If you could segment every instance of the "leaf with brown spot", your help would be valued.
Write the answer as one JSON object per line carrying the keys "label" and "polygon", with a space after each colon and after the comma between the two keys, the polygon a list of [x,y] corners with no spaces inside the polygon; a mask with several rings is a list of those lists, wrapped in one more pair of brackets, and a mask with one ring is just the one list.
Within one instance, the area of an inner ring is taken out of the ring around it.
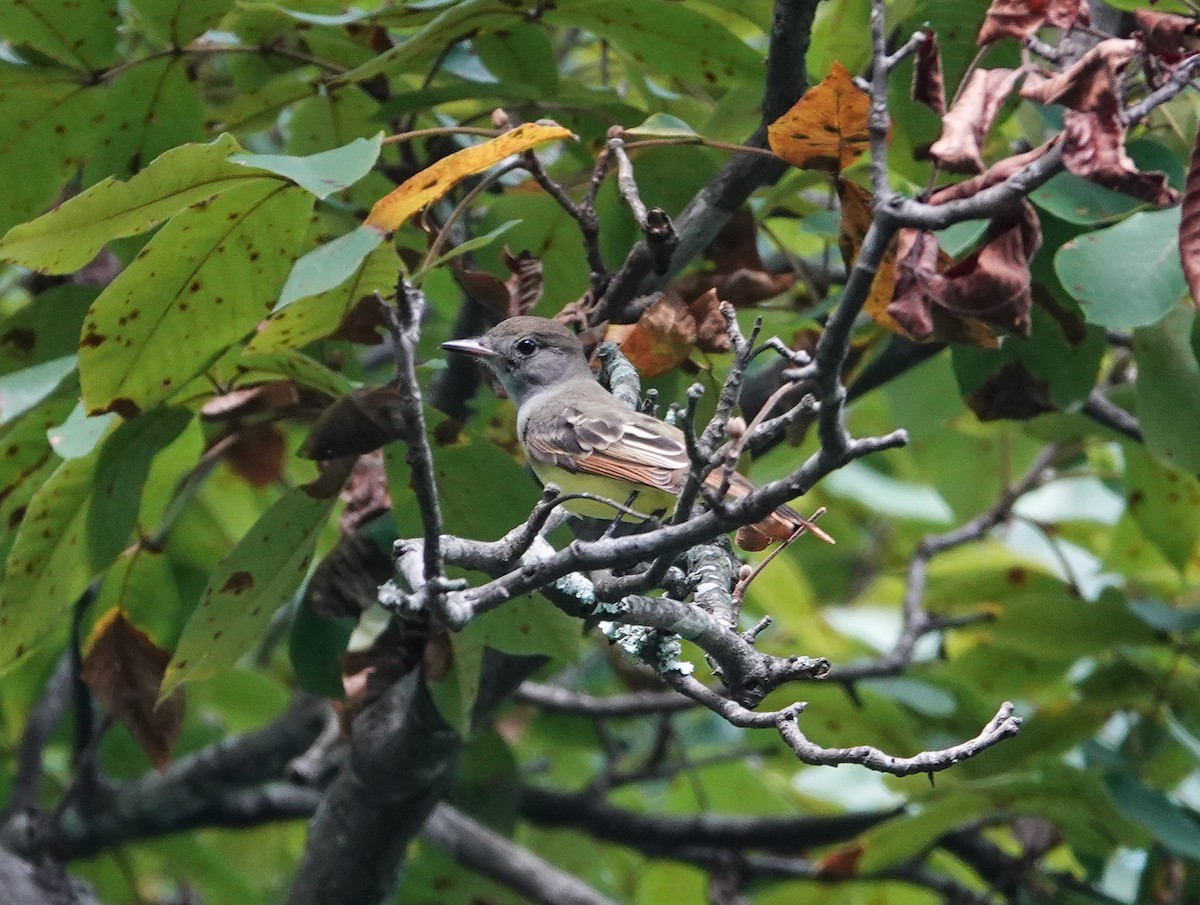
{"label": "leaf with brown spot", "polygon": [[811,89],[786,113],[769,126],[768,139],[772,151],[793,166],[837,174],[859,158],[869,147],[868,121],[869,99],[854,83],[849,71],[836,60],[825,79]]}
{"label": "leaf with brown spot", "polygon": [[943,133],[930,148],[930,154],[940,167],[953,172],[980,173],[984,169],[981,154],[983,140],[1008,96],[1024,73],[1025,69],[976,69],[957,99],[943,118]]}
{"label": "leaf with brown spot", "polygon": [[946,111],[941,57],[936,34],[932,29],[924,29],[925,39],[918,47],[915,60],[911,94],[912,99],[924,104],[940,115],[944,115]]}
{"label": "leaf with brown spot", "polygon": [[974,391],[965,398],[966,403],[981,421],[1004,420],[1026,420],[1045,413],[1056,411],[1056,407],[1051,400],[1048,383],[1028,371],[1022,363],[1014,361],[1007,364],[990,376]]}
{"label": "leaf with brown spot", "polygon": [[164,772],[179,736],[185,707],[184,690],[178,689],[157,704],[161,682],[170,656],[130,622],[119,608],[113,608],[100,618],[85,646],[86,654],[80,670],[80,676],[108,713],[128,728],[137,743],[159,772]]}
{"label": "leaf with brown spot", "polygon": [[305,441],[301,454],[308,459],[324,460],[373,451],[402,437],[407,429],[399,389],[393,386],[370,386],[357,389],[335,401],[318,418]]}
{"label": "leaf with brown spot", "polygon": [[1004,37],[1027,38],[1046,25],[1068,30],[1077,23],[1087,24],[1089,20],[1088,8],[1082,0],[993,0],[987,12],[986,18],[977,38],[978,45],[985,45]]}
{"label": "leaf with brown spot", "polygon": [[1179,233],[1179,247],[1182,266],[1194,304],[1200,307],[1200,133],[1199,131],[1192,152],[1182,205]]}
{"label": "leaf with brown spot", "polygon": [[185,625],[171,661],[166,670],[159,696],[161,701],[184,682],[208,679],[228,668],[258,643],[276,610],[296,591],[305,576],[317,539],[335,505],[335,499],[313,499],[300,488],[287,491],[251,527],[230,552],[218,563],[200,600]]}
{"label": "leaf with brown spot", "polygon": [[1114,39],[1102,40],[1065,71],[1048,78],[1026,81],[1020,92],[1021,97],[1047,105],[1056,103],[1073,110],[1088,112],[1106,109],[1111,105],[1119,103],[1118,76],[1139,50],[1139,42],[1129,39]]}
{"label": "leaf with brown spot", "polygon": [[364,224],[384,232],[394,231],[418,211],[441,198],[463,179],[481,172],[500,162],[510,155],[521,153],[548,141],[570,139],[575,137],[569,130],[556,124],[525,123],[495,138],[451,154],[411,177],[374,204]]}
{"label": "leaf with brown spot", "polygon": [[[666,373],[686,360],[691,354],[697,339],[696,322],[688,306],[677,293],[668,291],[645,311],[636,324],[617,340],[622,352],[644,377],[651,378]],[[610,326],[610,339],[618,336]]]}

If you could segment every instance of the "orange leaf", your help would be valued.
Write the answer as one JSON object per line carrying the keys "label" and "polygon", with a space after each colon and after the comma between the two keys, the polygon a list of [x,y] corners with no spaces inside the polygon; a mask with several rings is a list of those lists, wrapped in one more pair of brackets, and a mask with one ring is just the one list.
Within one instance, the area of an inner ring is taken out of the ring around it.
{"label": "orange leaf", "polygon": [[626,332],[610,327],[607,339],[618,341],[622,352],[644,377],[649,378],[668,372],[690,356],[697,338],[697,328],[694,316],[682,298],[677,293],[667,292],[644,312],[636,324]]}
{"label": "orange leaf", "polygon": [[[852,268],[873,217],[870,192],[850,180],[840,180],[838,186],[841,208],[839,244],[847,270]],[[895,288],[897,240],[893,237],[877,270],[867,299],[864,305],[864,311],[871,319],[891,332],[904,335],[905,331],[887,310]]]}
{"label": "orange leaf", "polygon": [[444,196],[461,180],[484,170],[512,155],[523,152],[547,141],[574,138],[569,130],[556,124],[525,123],[491,140],[451,154],[410,178],[374,204],[364,224],[388,233],[395,230],[416,212]]}
{"label": "orange leaf", "polygon": [[785,114],[769,126],[768,135],[771,151],[796,167],[838,173],[852,163],[868,148],[869,138],[867,127],[869,99],[854,83],[850,74],[843,65],[835,61],[828,76],[810,90]]}
{"label": "orange leaf", "polygon": [[99,620],[87,643],[88,652],[81,667],[81,677],[108,713],[125,725],[159,772],[165,769],[179,734],[184,711],[183,689],[174,690],[160,705],[156,705],[162,678],[171,656],[127,620],[120,608],[114,607]]}

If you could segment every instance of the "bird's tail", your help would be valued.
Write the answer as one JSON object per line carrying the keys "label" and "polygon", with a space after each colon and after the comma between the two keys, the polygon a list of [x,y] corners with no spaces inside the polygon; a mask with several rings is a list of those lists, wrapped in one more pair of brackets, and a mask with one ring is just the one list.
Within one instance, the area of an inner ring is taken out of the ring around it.
{"label": "bird's tail", "polygon": [[[737,531],[735,540],[740,548],[751,552],[763,550],[773,541],[788,542],[801,531],[806,531],[828,543],[835,543],[834,538],[787,505],[778,508],[764,519],[752,525],[744,526]],[[740,499],[756,489],[755,485],[736,471],[730,479],[726,498]],[[724,477],[722,469],[717,469],[709,474],[706,483],[711,489],[719,489]]]}

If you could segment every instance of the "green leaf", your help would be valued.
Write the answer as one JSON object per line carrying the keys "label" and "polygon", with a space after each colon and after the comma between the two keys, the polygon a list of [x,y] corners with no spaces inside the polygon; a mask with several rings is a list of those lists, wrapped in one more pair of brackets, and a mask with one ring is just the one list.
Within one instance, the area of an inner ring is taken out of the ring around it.
{"label": "green leaf", "polygon": [[664,113],[654,113],[637,126],[626,130],[624,134],[640,138],[695,138],[699,135],[684,121],[674,116]]}
{"label": "green leaf", "polygon": [[357,138],[342,147],[302,157],[277,155],[240,153],[230,156],[230,161],[244,166],[272,172],[291,180],[323,200],[333,193],[348,188],[368,173],[378,159],[382,145],[383,133],[379,132],[373,139]]}
{"label": "green leaf", "polygon": [[[104,116],[101,92],[76,73],[31,66],[15,66],[0,59],[0,107],[5,111],[0,120],[0,172],[8,174],[0,201],[0,232],[45,210],[55,199],[63,183],[78,167],[94,142],[94,132],[78,124],[93,122],[95,117]],[[0,4],[0,9],[7,9],[10,4]],[[1,243],[0,256],[6,256]]]}
{"label": "green leaf", "polygon": [[1064,287],[1079,302],[1087,321],[1101,326],[1118,329],[1149,326],[1171,310],[1187,289],[1179,259],[1178,236],[1181,209],[1174,207],[1166,210],[1136,213],[1116,225],[1081,236],[1062,245],[1055,256],[1055,270]]}
{"label": "green leaf", "polygon": [[160,155],[186,143],[200,141],[205,137],[204,106],[195,82],[189,75],[190,61],[182,56],[153,60],[122,72],[107,87],[104,97],[104,118],[97,131],[98,140],[86,163],[84,184],[88,185],[108,176],[125,178],[144,169]]}
{"label": "green leaf", "polygon": [[1200,535],[1200,482],[1190,475],[1162,463],[1130,443],[1126,447],[1126,479],[1129,497],[1127,510],[1133,517],[1144,535],[1178,571],[1184,572]]}
{"label": "green leaf", "polygon": [[1200,828],[1191,814],[1159,792],[1148,787],[1135,777],[1124,774],[1115,774],[1106,778],[1105,783],[1113,803],[1124,816],[1141,825],[1169,850],[1182,857],[1200,860]]}
{"label": "green leaf", "polygon": [[174,642],[181,625],[183,609],[176,577],[173,573],[169,557],[161,550],[151,546],[139,544],[122,554],[104,575],[96,601],[89,608],[90,613],[101,614],[119,606],[133,624],[148,635],[161,647],[169,649]]}
{"label": "green leaf", "polygon": [[272,313],[276,313],[301,298],[327,293],[344,283],[361,270],[368,255],[382,244],[385,238],[383,233],[372,227],[364,225],[311,251],[296,261],[280,294],[279,300]]}
{"label": "green leaf", "polygon": [[476,236],[463,242],[437,258],[419,273],[413,275],[413,279],[415,283],[421,275],[425,275],[441,266],[454,258],[471,251],[475,251],[492,243],[497,238],[522,222],[518,220],[509,220],[481,235]]}
{"label": "green leaf", "polygon": [[1196,313],[1192,305],[1180,302],[1159,323],[1134,331],[1134,350],[1137,363],[1136,389],[1137,415],[1148,447],[1160,460],[1190,473],[1200,473],[1200,373],[1195,349],[1191,342]]}
{"label": "green leaf", "polygon": [[313,614],[303,602],[298,602],[289,637],[289,654],[298,686],[311,693],[335,699],[345,698],[342,678],[341,660],[357,621],[350,618],[322,618]]}
{"label": "green leaf", "polygon": [[33,496],[9,554],[0,597],[0,672],[22,657],[49,633],[50,629],[74,603],[87,587],[94,574],[110,564],[89,550],[88,518],[98,453],[63,462]]}
{"label": "green leaf", "polygon": [[289,491],[264,513],[230,553],[221,560],[184,630],[162,681],[160,700],[183,682],[208,679],[230,667],[259,641],[274,612],[293,594],[303,580],[317,540],[337,500],[314,500],[299,489]]}
{"label": "green leaf", "polygon": [[324,391],[336,398],[349,392],[357,386],[341,374],[337,373],[310,356],[292,348],[261,352],[245,352],[238,359],[238,368],[251,372],[258,371],[290,377],[301,385]]}
{"label": "green leaf", "polygon": [[485,66],[503,82],[530,86],[546,97],[556,96],[559,89],[558,67],[553,48],[545,29],[535,24],[520,23],[505,29],[479,35],[473,41],[476,52]]}
{"label": "green leaf", "polygon": [[118,426],[106,440],[100,450],[95,473],[93,499],[88,515],[88,531],[89,549],[97,552],[101,559],[114,558],[122,550],[135,525],[140,506],[142,491],[154,456],[178,437],[192,418],[192,413],[186,408],[159,408]]}
{"label": "green leaf", "polygon": [[1200,607],[1180,608],[1158,600],[1141,599],[1130,601],[1129,609],[1153,629],[1166,632],[1189,633],[1200,628]]}
{"label": "green leaf", "polygon": [[75,393],[64,390],[60,393],[52,395],[35,406],[18,419],[0,427],[0,496],[0,500],[6,499],[20,483],[26,480],[47,462],[52,454],[46,431],[66,417],[75,404]]}
{"label": "green leaf", "polygon": [[814,20],[811,43],[806,62],[812,83],[816,83],[829,73],[835,61],[841,63],[853,74],[858,74],[864,69],[870,57],[870,31],[862,25],[869,21],[870,7],[869,0],[835,0],[818,5]]}
{"label": "green leaf", "polygon": [[0,255],[13,263],[50,273],[74,272],[93,258],[110,239],[143,233],[191,205],[234,186],[261,179],[226,160],[238,147],[236,141],[226,134],[208,145],[186,145],[163,154],[125,184],[109,178],[34,221],[13,228],[0,242]]}
{"label": "green leaf", "polygon": [[50,426],[45,432],[45,436],[56,454],[64,459],[78,459],[92,452],[119,418],[115,413],[108,413],[96,416],[87,416],[81,403],[77,403],[62,422]]}
{"label": "green leaf", "polygon": [[1103,224],[1127,215],[1144,204],[1129,196],[1106,188],[1096,183],[1070,173],[1060,173],[1032,192],[1029,197],[1037,206],[1070,223],[1089,225]]}
{"label": "green leaf", "polygon": [[0,377],[0,424],[10,422],[51,395],[68,375],[76,371],[77,355],[67,355]]}
{"label": "green leaf", "polygon": [[136,13],[137,23],[148,34],[160,42],[180,46],[185,45],[216,24],[234,6],[234,0],[130,0],[130,5]]}
{"label": "green leaf", "polygon": [[546,12],[546,20],[557,25],[582,28],[608,41],[639,68],[658,76],[667,75],[715,88],[734,87],[746,80],[760,80],[762,76],[762,56],[720,23],[687,5],[655,3],[649,16],[646,5],[638,0],[607,0],[602,5],[588,0],[565,0]]}
{"label": "green leaf", "polygon": [[75,285],[67,283],[51,287],[39,293],[18,309],[0,318],[0,374],[7,374],[76,353],[82,324],[87,310],[99,293],[98,287]]}
{"label": "green leaf", "polygon": [[0,35],[16,46],[26,45],[69,66],[88,72],[102,69],[112,62],[116,50],[117,28],[120,21],[117,0],[10,0],[0,5]]}
{"label": "green leaf", "polygon": [[387,295],[394,291],[400,267],[400,261],[392,244],[384,244],[369,253],[350,277],[331,289],[302,298],[273,313],[255,334],[247,349],[248,353],[257,354],[285,348],[300,348],[334,333],[353,308],[376,292]]}
{"label": "green leaf", "polygon": [[302,238],[314,197],[273,177],[252,179],[174,217],[100,296],[89,311],[81,341],[80,370],[85,406],[92,413],[116,411],[126,417],[166,399],[231,345],[247,335],[270,308]]}

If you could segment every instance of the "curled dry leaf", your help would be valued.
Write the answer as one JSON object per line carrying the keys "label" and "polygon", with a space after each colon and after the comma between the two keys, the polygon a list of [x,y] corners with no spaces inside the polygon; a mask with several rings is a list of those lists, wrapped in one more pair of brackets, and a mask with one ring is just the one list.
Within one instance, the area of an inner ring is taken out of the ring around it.
{"label": "curled dry leaf", "polygon": [[688,306],[695,321],[697,334],[696,345],[701,351],[711,353],[722,353],[730,351],[731,345],[726,321],[720,310],[721,301],[716,289],[710,289],[692,301]]}
{"label": "curled dry leaf", "polygon": [[1198,134],[1192,153],[1184,193],[1179,234],[1179,245],[1182,267],[1194,302],[1200,308],[1200,134]]}
{"label": "curled dry leaf", "polygon": [[1069,110],[1064,114],[1064,145],[1063,162],[1068,171],[1111,189],[1128,194],[1160,207],[1172,205],[1179,200],[1179,193],[1169,185],[1165,174],[1160,172],[1141,172],[1124,150],[1125,129],[1120,122],[1115,103],[1110,109],[1085,113]]}
{"label": "curled dry leaf", "polygon": [[1004,37],[1027,38],[1046,25],[1066,30],[1077,24],[1086,25],[1089,21],[1089,12],[1083,0],[993,0],[987,12],[986,18],[977,38],[978,45],[985,45]]}
{"label": "curled dry leaf", "polygon": [[[853,266],[873,217],[871,193],[856,183],[846,180],[838,180],[840,207],[839,246],[847,271]],[[874,321],[890,331],[901,334],[906,331],[889,313],[888,306],[894,292],[897,238],[893,237],[888,246],[877,270],[867,299],[864,304],[864,311]]]}
{"label": "curled dry leaf", "polygon": [[690,309],[677,292],[667,291],[644,312],[635,325],[627,326],[610,326],[606,338],[619,343],[621,351],[645,378],[658,376],[678,366],[690,356],[697,339],[697,325]]}
{"label": "curled dry leaf", "polygon": [[364,345],[378,345],[383,343],[385,323],[382,307],[374,294],[363,296],[344,316],[336,329],[329,338]]}
{"label": "curled dry leaf", "polygon": [[203,419],[213,421],[230,421],[258,415],[275,415],[300,403],[300,390],[292,380],[278,380],[230,390],[214,397],[203,404],[199,413]]}
{"label": "curled dry leaf", "polygon": [[697,299],[711,291],[737,307],[752,305],[788,291],[794,284],[794,273],[773,273],[767,270],[758,252],[757,245],[758,225],[749,209],[743,207],[734,213],[707,248],[705,254],[714,263],[712,268],[689,273],[677,281],[672,288],[684,299]]}
{"label": "curled dry leaf", "polygon": [[345,506],[339,520],[339,527],[344,534],[350,534],[366,523],[391,510],[392,502],[382,453],[378,450],[361,455],[355,462],[350,481],[341,494]]}
{"label": "curled dry leaf", "polygon": [[786,113],[769,126],[768,139],[772,152],[798,168],[819,170],[836,174],[851,164],[869,147],[868,123],[869,99],[855,84],[848,70],[836,60],[825,79],[811,89]]}
{"label": "curled dry leaf", "polygon": [[157,701],[161,682],[171,656],[126,619],[120,608],[114,607],[100,619],[85,645],[87,652],[80,671],[80,676],[108,713],[128,728],[137,743],[160,773],[165,770],[179,735],[185,707],[184,691],[179,687],[158,705]]}
{"label": "curled dry leaf", "polygon": [[928,200],[929,204],[937,205],[974,196],[980,192],[999,184],[1021,171],[1048,152],[1060,138],[1056,137],[1043,145],[1029,151],[1002,159],[982,173],[963,182],[950,185],[935,192]]}
{"label": "curled dry leaf", "polygon": [[1134,15],[1136,24],[1147,52],[1172,65],[1183,57],[1200,50],[1200,21],[1179,15],[1141,10],[1135,10]]}
{"label": "curled dry leaf", "polygon": [[1139,41],[1116,38],[1102,41],[1085,54],[1065,71],[1048,78],[1027,79],[1020,92],[1021,97],[1044,104],[1058,104],[1081,112],[1104,111],[1119,104],[1118,75],[1139,50]]}
{"label": "curled dry leaf", "polygon": [[508,316],[519,316],[528,314],[540,301],[544,292],[543,266],[540,260],[526,249],[513,256],[507,247],[502,252],[502,260],[512,275],[505,283],[509,297]]}
{"label": "curled dry leaf", "polygon": [[924,104],[940,115],[944,115],[946,111],[942,67],[939,47],[935,31],[924,29],[925,39],[918,47],[916,54],[911,92],[912,99]]}
{"label": "curled dry leaf", "polygon": [[940,167],[953,172],[980,173],[984,169],[981,153],[982,143],[1004,102],[1024,73],[1024,69],[979,69],[974,72],[956,100],[944,117],[942,136],[930,147],[930,153]]}

